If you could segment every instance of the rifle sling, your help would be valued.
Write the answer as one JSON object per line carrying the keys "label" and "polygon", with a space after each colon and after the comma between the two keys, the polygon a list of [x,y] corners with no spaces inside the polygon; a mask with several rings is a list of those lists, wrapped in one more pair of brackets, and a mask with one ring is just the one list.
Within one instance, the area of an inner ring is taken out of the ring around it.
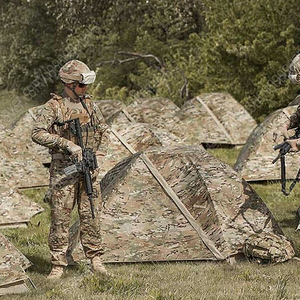
{"label": "rifle sling", "polygon": [[288,196],[291,192],[295,186],[298,181],[299,181],[300,173],[300,167],[295,178],[289,188],[289,190],[287,193],[286,188],[286,173],[285,160],[285,156],[283,155],[282,154],[280,158],[281,162],[281,179],[282,193],[286,196]]}

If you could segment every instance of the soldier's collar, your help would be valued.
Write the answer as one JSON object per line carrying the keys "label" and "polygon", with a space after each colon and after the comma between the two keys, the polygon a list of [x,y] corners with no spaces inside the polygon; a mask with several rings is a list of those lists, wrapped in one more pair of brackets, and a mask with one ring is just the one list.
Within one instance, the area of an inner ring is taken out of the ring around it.
{"label": "soldier's collar", "polygon": [[68,100],[69,101],[73,103],[80,103],[80,99],[78,98],[73,98],[68,95],[64,90],[62,93],[63,94],[61,94],[63,98]]}

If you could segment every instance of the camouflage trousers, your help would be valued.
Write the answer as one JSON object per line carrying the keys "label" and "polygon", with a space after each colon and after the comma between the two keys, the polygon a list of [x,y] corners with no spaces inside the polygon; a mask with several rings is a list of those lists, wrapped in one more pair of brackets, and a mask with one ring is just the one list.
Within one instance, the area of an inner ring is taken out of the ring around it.
{"label": "camouflage trousers", "polygon": [[52,159],[50,170],[50,177],[49,202],[51,209],[51,224],[49,236],[49,246],[52,257],[50,262],[54,265],[58,265],[67,266],[66,254],[68,249],[69,239],[69,230],[72,211],[77,201],[78,212],[80,221],[80,238],[86,257],[91,259],[95,256],[103,254],[103,249],[101,245],[100,228],[101,196],[100,185],[96,183],[96,176],[93,180],[93,188],[95,195],[93,199],[95,218],[92,218],[90,203],[85,191],[82,177],[77,173],[67,176],[63,173],[65,168],[73,163],[63,159]]}

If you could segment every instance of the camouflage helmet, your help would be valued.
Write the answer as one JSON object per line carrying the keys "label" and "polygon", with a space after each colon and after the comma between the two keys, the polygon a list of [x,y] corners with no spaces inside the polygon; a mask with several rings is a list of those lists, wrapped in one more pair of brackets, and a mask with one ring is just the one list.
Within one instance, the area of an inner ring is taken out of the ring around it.
{"label": "camouflage helmet", "polygon": [[84,63],[78,60],[70,60],[72,61],[68,61],[65,65],[60,68],[59,72],[59,76],[62,81],[67,84],[74,82],[77,82],[85,84],[90,84],[94,82],[96,76],[94,71],[90,70],[88,66]]}
{"label": "camouflage helmet", "polygon": [[289,74],[288,76],[292,83],[297,84],[299,84],[300,82],[300,54],[297,54],[293,59],[289,67]]}

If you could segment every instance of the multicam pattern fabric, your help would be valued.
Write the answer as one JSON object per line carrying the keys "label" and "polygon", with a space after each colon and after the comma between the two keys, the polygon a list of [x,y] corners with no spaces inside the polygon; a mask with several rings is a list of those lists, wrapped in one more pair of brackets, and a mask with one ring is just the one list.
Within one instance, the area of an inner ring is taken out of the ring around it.
{"label": "multicam pattern fabric", "polygon": [[171,100],[163,98],[152,98],[150,99],[137,99],[133,102],[128,105],[124,111],[124,109],[116,113],[110,117],[107,121],[110,124],[119,125],[123,124],[127,124],[135,122],[142,123],[146,123],[150,124],[156,128],[166,130],[178,136],[182,132],[183,124],[175,114],[180,110]]}
{"label": "multicam pattern fabric", "polygon": [[[101,229],[103,238],[103,245],[106,250],[102,260],[109,262],[118,261],[124,262],[178,260],[196,260],[217,259],[205,245],[191,225],[152,175],[141,158],[141,153],[137,153],[124,159],[105,175],[101,182],[104,205],[104,209],[102,213],[103,225]],[[168,148],[153,148],[144,152],[148,157],[201,227],[204,232],[226,259],[243,251],[243,246],[247,238],[253,234],[270,233],[277,235],[282,232],[268,208],[250,186],[232,169],[209,154],[201,147],[176,146]]]}
{"label": "multicam pattern fabric", "polygon": [[[165,130],[159,129],[149,124],[143,123],[130,123],[124,126],[124,124],[114,125],[111,128],[119,134],[121,138],[125,140],[136,152],[140,151],[145,150],[152,147],[164,147],[170,145],[174,145],[179,144],[184,142],[175,135]],[[101,160],[102,167],[97,178],[101,180],[107,172],[111,169],[119,162],[125,158],[131,155],[130,151],[111,131],[110,136],[110,142],[109,146],[107,150],[107,155]]]}
{"label": "multicam pattern fabric", "polygon": [[262,233],[260,234],[256,234],[252,235],[248,238],[246,240],[243,247],[243,251],[246,257],[250,260],[255,260],[260,263],[276,263],[283,262],[294,257],[295,251],[290,241],[288,241],[286,237],[282,235],[276,235],[272,233]]}
{"label": "multicam pattern fabric", "polygon": [[[292,61],[289,66],[289,75],[298,75],[300,72],[300,57],[299,53],[293,57]],[[298,81],[295,83],[299,83]]]}
{"label": "multicam pattern fabric", "polygon": [[90,72],[90,70],[88,66],[84,63],[78,60],[70,60],[61,67],[59,71],[59,75],[62,81],[66,83],[71,83],[75,81],[79,81],[79,83],[82,79],[82,74],[86,72]]}
{"label": "multicam pattern fabric", "polygon": [[37,143],[50,149],[50,154],[59,153],[64,153],[68,154],[66,150],[67,142],[71,140],[76,143],[75,135],[70,132],[69,124],[64,124],[65,121],[79,117],[82,126],[84,126],[90,122],[95,125],[90,127],[91,131],[83,129],[83,139],[86,146],[96,151],[103,151],[105,154],[105,147],[109,142],[105,140],[108,136],[108,128],[101,113],[95,104],[88,97],[84,100],[89,112],[86,111],[80,102],[76,103],[57,95],[52,94],[53,98],[48,101],[44,106],[42,111],[32,131],[32,139]]}
{"label": "multicam pattern fabric", "polygon": [[[148,124],[142,123],[131,123],[127,126],[123,126],[123,124],[112,127],[114,132],[117,132],[120,137],[127,142],[129,146],[137,152],[153,147],[162,147],[184,143],[178,137],[166,131],[156,128]],[[130,151],[112,131],[110,134],[110,143],[107,150],[107,154],[101,161],[101,168],[100,168],[97,181],[100,182],[107,172],[113,168],[114,166],[125,158],[131,155]],[[69,232],[70,236],[70,251],[76,248],[77,252],[72,255],[81,259],[82,259],[81,245],[76,245],[79,241],[79,219],[71,228]]]}
{"label": "multicam pattern fabric", "polygon": [[[20,118],[13,126],[2,130],[0,136],[0,165],[1,169],[0,184],[0,192],[1,196],[0,201],[0,227],[16,227],[25,226],[32,216],[44,210],[40,206],[30,200],[18,191],[19,188],[41,186],[48,184],[49,176],[46,168],[43,167],[42,162],[49,160],[49,154],[39,145],[32,142],[30,138],[30,133],[33,127],[34,120],[42,107],[37,107],[29,110],[24,114]],[[26,211],[23,207],[27,207]]]}
{"label": "multicam pattern fabric", "polygon": [[294,100],[290,102],[288,106],[293,106],[300,105],[300,95],[296,96]]}
{"label": "multicam pattern fabric", "polygon": [[[0,165],[1,169],[0,186],[0,228],[4,228],[25,227],[33,216],[43,211],[43,208],[31,201],[24,195],[18,191],[18,188],[46,185],[48,175],[45,168],[42,167],[42,162],[47,161],[49,155],[41,146],[37,145],[31,141],[30,136],[33,122],[41,108],[40,106],[29,110],[16,122],[11,127],[1,128],[0,135]],[[24,270],[30,266],[30,262],[2,235],[0,235],[0,295],[15,293],[27,292],[28,288],[25,282],[28,278]]]}
{"label": "multicam pattern fabric", "polygon": [[131,116],[135,119],[136,122],[145,123],[152,123],[159,126],[161,120],[154,120],[157,118],[165,118],[171,120],[166,120],[171,122],[172,117],[177,113],[180,109],[175,103],[168,99],[164,98],[152,98],[150,99],[137,99],[131,103],[126,107]]}
{"label": "multicam pattern fabric", "polygon": [[[160,129],[145,123],[130,123],[125,126],[122,124],[112,126],[112,131],[110,137],[110,144],[108,148],[107,154],[102,161],[102,167],[99,173],[98,178],[99,182],[104,177],[107,172],[124,159],[131,156],[131,152],[121,141],[125,141],[134,152],[137,152],[152,148],[183,144],[182,140],[173,134],[165,130]],[[71,230],[71,239],[74,243],[73,248],[75,248],[77,242],[72,239],[77,240],[79,222],[77,222]],[[112,177],[114,171],[116,172],[115,177],[119,177],[118,169],[115,169],[110,173]],[[112,132],[117,132],[118,136],[117,136]]]}
{"label": "multicam pattern fabric", "polygon": [[0,135],[0,161],[2,174],[0,181],[4,187],[10,185],[14,188],[25,188],[47,186],[49,181],[49,176],[47,168],[43,167],[43,163],[50,163],[50,156],[47,150],[43,147],[33,142],[30,137],[33,126],[34,123],[43,106],[39,106],[30,109],[20,117],[18,121],[13,124],[13,126],[2,131]]}
{"label": "multicam pattern fabric", "polygon": [[[101,209],[101,197],[99,186],[96,181],[97,169],[93,174],[94,181],[93,185],[94,191],[93,199],[95,211],[95,219],[92,218],[90,203],[85,191],[82,177],[76,173],[74,175],[66,176],[63,170],[74,163],[66,149],[68,141],[72,141],[77,144],[76,138],[65,121],[67,121],[75,118],[79,118],[82,129],[83,140],[85,147],[90,148],[97,154],[99,159],[105,155],[109,140],[109,131],[104,119],[96,105],[88,98],[84,99],[87,109],[87,111],[80,102],[75,102],[68,98],[63,98],[54,94],[52,98],[45,105],[33,128],[32,135],[33,140],[41,145],[49,148],[52,155],[52,159],[50,167],[50,185],[48,196],[50,200],[51,212],[51,225],[49,237],[49,245],[52,255],[51,262],[55,265],[67,266],[66,254],[68,246],[68,231],[70,223],[70,215],[76,201],[77,201],[81,227],[81,241],[83,245],[86,257],[90,258],[103,253],[99,232],[100,226],[98,215]],[[101,160],[98,165],[101,167]]]}
{"label": "multicam pattern fabric", "polygon": [[[274,151],[273,147],[276,143],[273,142],[273,132],[277,131],[278,127],[287,122],[292,114],[297,110],[297,106],[289,106],[287,107],[276,111],[271,114],[259,125],[255,129],[249,137],[246,144],[243,147],[235,164],[234,168],[245,180],[249,181],[272,180],[277,180],[281,178],[281,172],[280,159],[274,164],[271,163],[278,154],[278,151]],[[295,178],[299,168],[299,153],[293,153],[291,152],[286,155],[286,178],[291,180]],[[294,130],[290,130],[289,132],[291,136],[294,134]],[[277,144],[281,143],[283,140],[279,140]]]}
{"label": "multicam pattern fabric", "polygon": [[79,182],[78,173],[67,177],[64,173],[64,168],[74,163],[63,160],[56,159],[52,161],[50,169],[50,189],[51,197],[49,197],[51,209],[51,225],[49,237],[49,244],[52,256],[51,261],[53,265],[62,265],[67,266],[66,254],[68,247],[69,226],[71,219],[71,212],[76,202],[77,202],[80,221],[81,242],[87,258],[92,258],[103,253],[100,236],[100,231],[99,214],[101,210],[101,194],[98,180],[94,177],[93,188],[94,192],[93,203],[95,218],[92,218],[91,207],[88,197],[85,192],[82,177]]}
{"label": "multicam pattern fabric", "polygon": [[118,100],[94,100],[94,102],[97,106],[101,112],[105,120],[108,120],[109,118],[110,117],[121,110],[127,106],[122,102]]}
{"label": "multicam pattern fabric", "polygon": [[144,123],[133,123],[125,127],[123,126],[112,126],[126,142],[131,145],[136,152],[148,149],[152,147],[164,147],[184,143],[180,138],[166,130],[160,129],[150,124]]}
{"label": "multicam pattern fabric", "polygon": [[184,124],[185,132],[181,133],[180,137],[183,138],[182,134],[184,134],[186,142],[190,144],[203,143],[222,144],[241,145],[245,143],[253,130],[257,125],[255,121],[251,116],[233,97],[226,93],[207,93],[199,96],[184,103],[177,115]]}
{"label": "multicam pattern fabric", "polygon": [[172,101],[163,98],[141,99],[137,99],[126,107],[126,111],[123,109],[110,116],[107,121],[110,124],[128,124],[133,122],[148,123],[155,127],[169,131],[182,139],[185,143],[190,145],[202,143],[223,144],[240,145],[244,144],[252,131],[257,125],[255,121],[247,111],[232,97],[228,94],[222,93],[211,93],[209,94],[203,94],[186,102],[180,110]]}
{"label": "multicam pattern fabric", "polygon": [[24,281],[28,278],[24,270],[30,266],[31,264],[24,255],[20,252],[0,233],[0,295],[8,293],[17,293],[16,285],[24,285]]}
{"label": "multicam pattern fabric", "polygon": [[[34,202],[30,201],[27,197],[16,190],[10,187],[0,186],[0,228],[15,227],[25,227],[32,217],[37,214],[43,211],[43,208]],[[26,207],[26,209],[23,208]]]}

